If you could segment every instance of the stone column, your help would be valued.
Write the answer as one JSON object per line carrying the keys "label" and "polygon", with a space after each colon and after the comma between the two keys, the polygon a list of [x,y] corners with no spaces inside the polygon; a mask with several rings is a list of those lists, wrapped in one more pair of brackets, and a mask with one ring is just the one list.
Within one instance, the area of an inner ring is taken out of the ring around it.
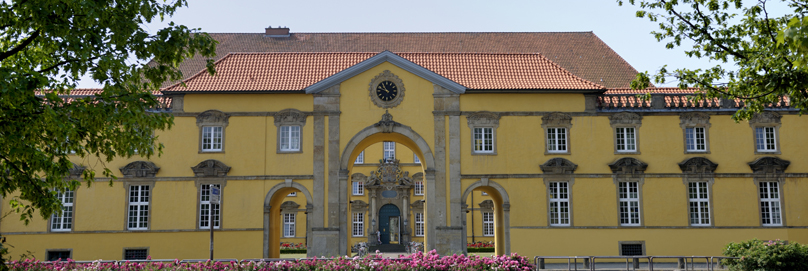
{"label": "stone column", "polygon": [[[346,224],[340,222],[346,218],[340,218],[342,209],[347,211],[347,201],[344,205],[340,205],[339,158],[339,135],[340,115],[339,106],[340,99],[339,84],[313,95],[313,103],[314,119],[314,163],[313,172],[314,177],[313,192],[315,215],[312,219],[313,243],[314,256],[330,256],[345,255],[347,250],[347,239],[343,242],[343,233],[347,234]],[[328,115],[328,130],[326,134],[325,119]],[[328,214],[324,214],[325,204],[328,204]],[[326,191],[328,195],[328,203],[324,202],[326,197]],[[324,156],[327,147],[328,157]],[[328,171],[325,172],[327,162]]]}
{"label": "stone column", "polygon": [[377,217],[377,210],[376,203],[377,197],[375,189],[369,189],[371,200],[371,206],[369,211],[370,215],[370,230],[368,234],[370,240],[369,244],[376,245],[375,233],[377,229],[378,225],[376,215]]}
{"label": "stone column", "polygon": [[340,245],[340,255],[347,255],[349,251],[348,250],[348,218],[350,214],[348,212],[348,200],[349,202],[348,193],[348,176],[349,170],[339,170],[339,206],[340,214],[339,219]]}
{"label": "stone column", "polygon": [[404,190],[405,195],[402,200],[402,205],[403,209],[402,216],[403,226],[401,227],[402,235],[402,244],[407,244],[410,240],[410,233],[408,220],[409,208],[409,199],[408,190]]}

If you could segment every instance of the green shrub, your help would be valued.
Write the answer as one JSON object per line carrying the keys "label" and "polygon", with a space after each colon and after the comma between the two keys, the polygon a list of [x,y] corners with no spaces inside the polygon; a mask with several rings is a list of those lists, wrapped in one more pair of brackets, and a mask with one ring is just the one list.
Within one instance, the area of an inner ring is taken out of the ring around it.
{"label": "green shrub", "polygon": [[297,254],[306,253],[307,251],[307,249],[281,249],[280,252],[280,254]]}
{"label": "green shrub", "polygon": [[468,247],[470,248],[467,248],[469,253],[473,253],[488,252],[494,252],[496,248],[492,247],[482,247],[474,248]]}
{"label": "green shrub", "polygon": [[787,270],[808,270],[808,245],[804,245],[796,243],[788,243],[780,240],[770,241],[763,241],[755,239],[738,243],[729,243],[724,250],[723,255],[731,257],[738,257],[741,259],[729,259],[723,261],[724,265],[728,266],[730,270],[745,271],[760,271],[764,270],[768,271]]}

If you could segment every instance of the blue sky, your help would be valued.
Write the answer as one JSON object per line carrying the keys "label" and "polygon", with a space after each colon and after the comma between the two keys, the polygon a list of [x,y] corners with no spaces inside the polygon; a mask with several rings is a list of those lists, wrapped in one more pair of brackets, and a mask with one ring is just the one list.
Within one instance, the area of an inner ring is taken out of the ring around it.
{"label": "blue sky", "polygon": [[[438,0],[384,1],[357,0],[345,1],[305,0],[281,1],[231,0],[189,0],[188,7],[180,10],[172,17],[161,23],[152,23],[146,26],[153,33],[171,21],[207,32],[263,33],[265,27],[287,26],[294,32],[527,32],[554,31],[592,31],[636,69],[653,73],[667,63],[669,68],[705,68],[716,64],[703,60],[687,58],[681,48],[666,50],[663,43],[657,42],[650,32],[657,29],[656,24],[634,16],[637,7],[629,5],[618,6],[614,0],[510,1],[506,0],[494,1],[488,0],[442,1]],[[89,81],[83,80],[82,87],[95,87]]]}

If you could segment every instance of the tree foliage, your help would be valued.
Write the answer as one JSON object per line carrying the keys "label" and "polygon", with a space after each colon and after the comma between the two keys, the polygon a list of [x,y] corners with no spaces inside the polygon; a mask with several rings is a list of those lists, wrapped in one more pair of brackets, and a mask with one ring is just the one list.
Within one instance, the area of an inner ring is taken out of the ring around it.
{"label": "tree foliage", "polygon": [[723,264],[728,266],[730,270],[737,271],[765,270],[769,271],[804,270],[808,270],[808,246],[793,242],[791,243],[779,240],[769,241],[763,241],[754,239],[738,243],[730,243],[724,248],[723,255],[730,257],[736,257],[740,259],[731,259],[723,260]]}
{"label": "tree foliage", "polygon": [[[187,5],[186,1],[130,0],[9,0],[0,2],[0,193],[27,223],[37,210],[44,219],[62,208],[55,193],[79,187],[85,180],[89,186],[96,173],[89,168],[76,180],[67,178],[73,165],[70,159],[72,153],[79,157],[95,156],[108,163],[115,157],[150,156],[161,152],[162,144],[155,144],[154,131],[170,128],[174,119],[169,115],[149,111],[159,103],[153,92],[164,82],[181,79],[182,74],[176,67],[179,62],[196,54],[212,57],[216,42],[206,34],[174,23],[150,35],[144,24],[171,16],[177,9]],[[67,98],[77,85],[78,79],[88,74],[104,88],[102,92],[84,97]],[[103,176],[112,177],[111,170],[103,166]],[[208,60],[208,70],[212,72],[212,61]]]}
{"label": "tree foliage", "polygon": [[[737,111],[733,119],[748,119],[756,112],[762,111],[766,105],[776,102],[785,97],[792,107],[799,109],[801,114],[808,112],[808,66],[804,60],[808,47],[808,23],[803,21],[808,5],[808,1],[802,0],[773,1],[711,0],[627,0],[631,4],[640,7],[635,16],[648,19],[659,24],[659,31],[651,32],[657,40],[664,43],[667,49],[683,46],[683,41],[689,40],[693,45],[685,50],[687,57],[704,58],[721,63],[708,69],[689,69],[685,68],[668,71],[664,65],[653,77],[655,83],[664,83],[666,77],[676,77],[680,88],[695,87],[701,89],[694,98],[699,99],[715,97],[744,100],[745,106]],[[651,77],[647,72],[640,74],[632,83],[633,89],[644,89],[650,85]],[[780,16],[773,16],[772,8],[787,9],[794,12]]]}

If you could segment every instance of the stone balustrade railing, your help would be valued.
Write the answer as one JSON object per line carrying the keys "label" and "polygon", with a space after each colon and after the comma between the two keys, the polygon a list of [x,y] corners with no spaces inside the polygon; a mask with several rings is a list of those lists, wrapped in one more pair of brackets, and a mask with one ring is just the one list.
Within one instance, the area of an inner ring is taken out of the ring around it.
{"label": "stone balustrade railing", "polygon": [[[685,94],[651,94],[651,99],[644,99],[635,94],[608,94],[598,96],[596,100],[596,106],[598,111],[607,111],[662,110],[709,110],[736,109],[744,106],[744,102],[740,99],[727,99],[715,98],[703,99],[699,101],[693,101],[693,95]],[[768,108],[790,109],[788,97],[782,97],[779,102],[767,105]]]}

